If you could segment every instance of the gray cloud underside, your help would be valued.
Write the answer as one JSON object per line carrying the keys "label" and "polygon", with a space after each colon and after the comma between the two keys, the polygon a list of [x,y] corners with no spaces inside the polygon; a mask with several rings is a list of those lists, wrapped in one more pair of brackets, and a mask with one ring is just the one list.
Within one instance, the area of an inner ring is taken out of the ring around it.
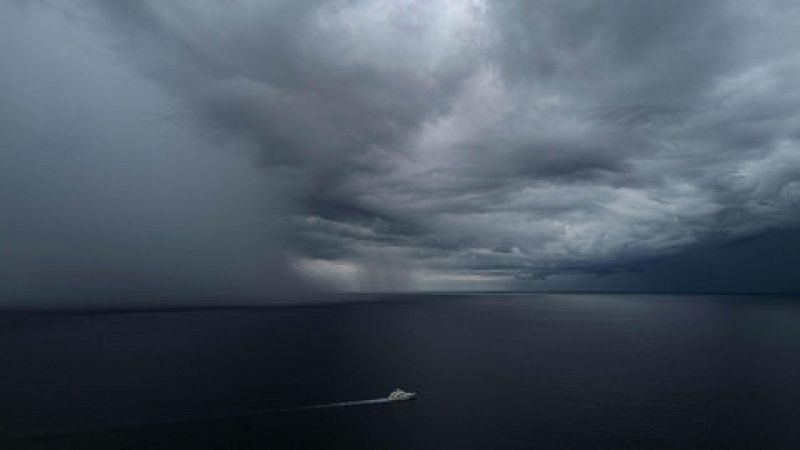
{"label": "gray cloud underside", "polygon": [[277,182],[267,179],[261,170],[243,158],[215,149],[201,128],[175,114],[175,99],[132,70],[127,60],[120,58],[74,10],[65,16],[60,3],[4,2],[0,4],[0,177],[0,306],[50,307],[146,305],[288,301],[307,284],[299,283],[284,261],[282,224],[274,218],[286,213]]}
{"label": "gray cloud underside", "polygon": [[611,273],[635,268],[643,261],[699,245],[756,234],[770,228],[795,226],[800,216],[800,85],[800,9],[794,1],[733,2],[725,1],[425,1],[367,0],[363,1],[181,2],[86,2],[75,14],[103,31],[126,60],[183,104],[185,113],[202,122],[217,142],[244,145],[271,176],[283,180],[284,194],[295,204],[293,252],[305,259],[421,267],[431,271],[539,278],[564,272]]}

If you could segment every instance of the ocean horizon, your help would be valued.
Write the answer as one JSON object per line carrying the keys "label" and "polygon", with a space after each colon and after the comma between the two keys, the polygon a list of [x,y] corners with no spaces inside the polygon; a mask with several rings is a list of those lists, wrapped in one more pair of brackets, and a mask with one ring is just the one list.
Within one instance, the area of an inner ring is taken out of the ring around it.
{"label": "ocean horizon", "polygon": [[[789,295],[703,295],[592,293],[442,293],[343,296],[351,301],[311,305],[122,311],[16,312],[0,312],[0,398],[4,398],[0,439],[4,448],[311,448],[329,445],[338,448],[774,448],[796,448],[800,441],[797,429],[800,368],[800,298]],[[395,387],[419,392],[419,399],[399,404],[381,401]]]}

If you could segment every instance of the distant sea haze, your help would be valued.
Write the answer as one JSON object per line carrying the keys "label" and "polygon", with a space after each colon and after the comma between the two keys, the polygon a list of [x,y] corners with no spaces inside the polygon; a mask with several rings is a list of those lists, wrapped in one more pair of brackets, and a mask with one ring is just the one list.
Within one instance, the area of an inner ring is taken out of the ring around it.
{"label": "distant sea haze", "polygon": [[[800,409],[796,401],[800,396],[800,298],[792,296],[740,295],[574,294],[454,294],[398,295],[379,298],[350,297],[351,302],[292,307],[89,313],[4,312],[0,316],[0,396],[3,400],[1,433],[2,448],[299,448],[698,448],[800,448]],[[381,400],[397,387],[420,392],[419,400],[397,404]],[[339,404],[347,407],[305,407]]]}

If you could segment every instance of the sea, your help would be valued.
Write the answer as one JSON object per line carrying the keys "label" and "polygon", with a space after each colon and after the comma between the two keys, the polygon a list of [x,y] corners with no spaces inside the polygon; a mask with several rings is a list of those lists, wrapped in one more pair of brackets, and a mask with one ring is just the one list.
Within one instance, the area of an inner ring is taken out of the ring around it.
{"label": "sea", "polygon": [[[335,303],[254,307],[0,312],[0,448],[5,449],[555,449],[800,449],[800,297],[788,295],[674,295],[631,293],[438,293],[340,296]],[[395,387],[419,393],[415,400],[391,403],[384,399]]]}

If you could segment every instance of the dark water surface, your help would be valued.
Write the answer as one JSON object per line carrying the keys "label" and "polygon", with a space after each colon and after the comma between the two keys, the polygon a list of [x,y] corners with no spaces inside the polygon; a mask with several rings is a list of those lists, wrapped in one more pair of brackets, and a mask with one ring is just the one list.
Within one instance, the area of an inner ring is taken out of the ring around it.
{"label": "dark water surface", "polygon": [[[324,448],[405,449],[484,448],[800,448],[800,297],[724,296],[494,294],[490,295],[395,296],[386,301],[303,307],[120,313],[0,313],[0,448],[152,449]],[[385,396],[396,386],[420,392],[419,400],[398,404],[383,403],[301,410],[292,407],[372,399]]]}

